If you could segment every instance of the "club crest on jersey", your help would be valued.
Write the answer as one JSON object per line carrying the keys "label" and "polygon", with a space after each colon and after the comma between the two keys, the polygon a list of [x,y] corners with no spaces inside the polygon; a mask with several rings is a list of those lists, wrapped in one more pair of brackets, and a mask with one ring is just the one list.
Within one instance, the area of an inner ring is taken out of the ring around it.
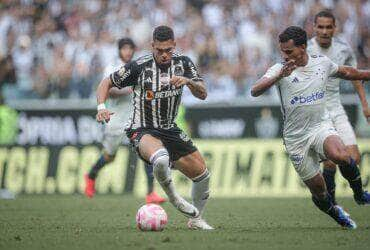
{"label": "club crest on jersey", "polygon": [[174,69],[174,75],[179,76],[183,76],[184,72],[184,70],[182,66],[180,65],[176,65]]}
{"label": "club crest on jersey", "polygon": [[159,82],[160,80],[161,85],[169,85],[170,79],[169,74],[167,73],[161,73],[159,77]]}

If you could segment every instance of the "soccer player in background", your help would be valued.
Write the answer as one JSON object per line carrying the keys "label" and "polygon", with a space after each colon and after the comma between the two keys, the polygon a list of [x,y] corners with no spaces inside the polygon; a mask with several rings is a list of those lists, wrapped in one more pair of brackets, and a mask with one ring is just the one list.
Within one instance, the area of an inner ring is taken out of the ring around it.
{"label": "soccer player in background", "polygon": [[370,194],[363,190],[360,173],[355,161],[347,151],[345,146],[329,119],[326,107],[326,88],[329,76],[350,80],[370,80],[370,71],[364,71],[348,66],[339,66],[323,55],[307,55],[307,34],[301,27],[291,26],[284,30],[279,36],[280,49],[285,62],[276,64],[269,69],[264,76],[258,80],[251,90],[252,96],[258,96],[273,86],[277,86],[280,96],[284,123],[283,138],[286,149],[295,168],[300,177],[310,190],[314,204],[321,210],[330,216],[343,227],[352,229],[356,228],[356,224],[340,206],[334,204],[326,188],[325,181],[320,170],[320,159],[328,159],[339,165],[343,177],[347,179],[354,193],[357,202],[363,204],[370,204]]}
{"label": "soccer player in background", "polygon": [[[152,53],[131,62],[101,81],[98,87],[97,94],[98,110],[97,121],[110,121],[110,111],[105,107],[104,103],[108,96],[109,90],[114,86],[121,88],[133,86],[133,102],[134,110],[126,130],[132,144],[137,150],[139,156],[146,162],[153,165],[153,173],[168,197],[173,206],[189,218],[188,227],[192,229],[213,229],[201,216],[209,196],[209,184],[210,174],[207,169],[203,158],[189,137],[176,125],[175,121],[180,103],[183,87],[188,87],[193,95],[198,98],[204,100],[207,95],[205,84],[192,61],[187,57],[174,53],[176,45],[173,30],[167,26],[157,26],[153,32]],[[193,181],[191,194],[193,204],[189,203],[177,193],[171,177],[171,168],[177,169]]]}
{"label": "soccer player in background", "polygon": [[[347,43],[334,35],[336,27],[336,21],[334,15],[327,9],[316,14],[314,20],[314,27],[315,35],[308,43],[307,50],[308,54],[325,55],[335,63],[339,65],[346,65],[354,67],[357,67],[356,57],[353,51]],[[346,147],[347,152],[351,155],[352,159],[359,165],[361,157],[357,144],[355,134],[340,100],[339,85],[341,79],[335,78],[329,78],[328,80],[326,92],[326,102],[329,115],[335,129]],[[324,162],[324,167],[323,174],[326,184],[329,193],[333,199],[333,202],[336,203],[335,196],[335,184],[336,164],[329,160]],[[361,81],[351,81],[360,99],[364,116],[368,120],[370,117],[370,111],[366,97],[366,93]]]}
{"label": "soccer player in background", "polygon": [[[99,172],[106,164],[111,163],[114,159],[119,146],[123,143],[128,144],[128,141],[124,129],[124,125],[128,122],[129,116],[132,110],[130,103],[130,99],[132,91],[131,87],[120,89],[114,87],[109,90],[109,104],[110,110],[114,113],[109,123],[105,124],[104,133],[104,137],[102,142],[103,148],[103,153],[97,161],[91,168],[89,172],[85,177],[85,195],[91,199],[95,193],[95,181]],[[112,73],[127,63],[131,61],[135,51],[135,43],[129,38],[121,38],[118,42],[118,51],[119,59],[117,56],[117,61],[112,64],[107,66],[104,71],[104,77],[108,77]],[[153,191],[154,182],[153,167],[149,164],[145,164],[145,168],[148,182],[148,189],[146,197],[146,203],[161,203],[165,201],[165,199],[161,197]]]}

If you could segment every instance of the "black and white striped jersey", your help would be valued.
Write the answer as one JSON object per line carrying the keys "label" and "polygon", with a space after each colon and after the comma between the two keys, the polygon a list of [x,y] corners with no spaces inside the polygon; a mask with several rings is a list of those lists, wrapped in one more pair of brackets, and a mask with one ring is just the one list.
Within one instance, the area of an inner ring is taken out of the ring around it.
{"label": "black and white striped jersey", "polygon": [[117,87],[121,88],[129,86],[133,86],[133,95],[132,100],[134,109],[130,119],[126,127],[127,129],[146,128],[157,128],[168,129],[175,126],[175,121],[180,103],[183,87],[177,88],[168,82],[172,76],[183,76],[196,81],[202,80],[193,62],[188,57],[176,54],[173,55],[170,65],[164,68],[156,63],[152,54],[149,54],[131,62],[125,65],[115,72],[110,75],[111,82]]}

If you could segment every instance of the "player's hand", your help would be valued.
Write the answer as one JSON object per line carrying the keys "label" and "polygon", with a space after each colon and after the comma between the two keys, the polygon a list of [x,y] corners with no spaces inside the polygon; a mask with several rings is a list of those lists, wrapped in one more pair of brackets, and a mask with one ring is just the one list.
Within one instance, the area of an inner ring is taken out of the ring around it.
{"label": "player's hand", "polygon": [[115,114],[114,113],[109,111],[108,109],[103,109],[99,110],[96,116],[96,120],[99,122],[103,123],[105,122],[109,122],[110,120],[111,115]]}
{"label": "player's hand", "polygon": [[296,62],[293,60],[291,60],[287,62],[286,63],[282,68],[280,72],[279,78],[280,77],[286,77],[290,75],[293,71],[294,70],[295,70],[297,66],[294,63]]}
{"label": "player's hand", "polygon": [[188,78],[181,76],[173,76],[170,80],[170,84],[171,84],[177,87],[177,88],[187,84],[190,80]]}
{"label": "player's hand", "polygon": [[363,113],[368,123],[369,125],[370,123],[370,108],[368,107],[363,107]]}

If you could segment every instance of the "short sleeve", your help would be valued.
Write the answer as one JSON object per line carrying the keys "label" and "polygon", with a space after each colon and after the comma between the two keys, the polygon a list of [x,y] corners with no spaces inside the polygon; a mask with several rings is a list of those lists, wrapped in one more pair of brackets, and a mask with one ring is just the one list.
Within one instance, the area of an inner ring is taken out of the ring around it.
{"label": "short sleeve", "polygon": [[123,88],[128,86],[132,86],[136,84],[137,84],[138,78],[140,74],[140,72],[139,67],[135,61],[128,63],[123,66],[118,70],[113,73],[109,76],[114,86],[115,86],[119,88]]}
{"label": "short sleeve", "polygon": [[189,57],[185,57],[183,58],[184,68],[184,77],[186,77],[194,81],[203,81],[202,77],[200,76],[196,67]]}
{"label": "short sleeve", "polygon": [[281,63],[278,63],[274,65],[267,70],[267,72],[261,77],[272,78],[278,76],[283,66]]}
{"label": "short sleeve", "polygon": [[331,60],[328,57],[327,59],[329,63],[328,70],[328,72],[330,77],[336,76],[334,75],[337,73],[339,66]]}
{"label": "short sleeve", "polygon": [[357,61],[354,51],[351,49],[349,49],[349,54],[344,63],[344,65],[350,66],[356,68],[357,68]]}

